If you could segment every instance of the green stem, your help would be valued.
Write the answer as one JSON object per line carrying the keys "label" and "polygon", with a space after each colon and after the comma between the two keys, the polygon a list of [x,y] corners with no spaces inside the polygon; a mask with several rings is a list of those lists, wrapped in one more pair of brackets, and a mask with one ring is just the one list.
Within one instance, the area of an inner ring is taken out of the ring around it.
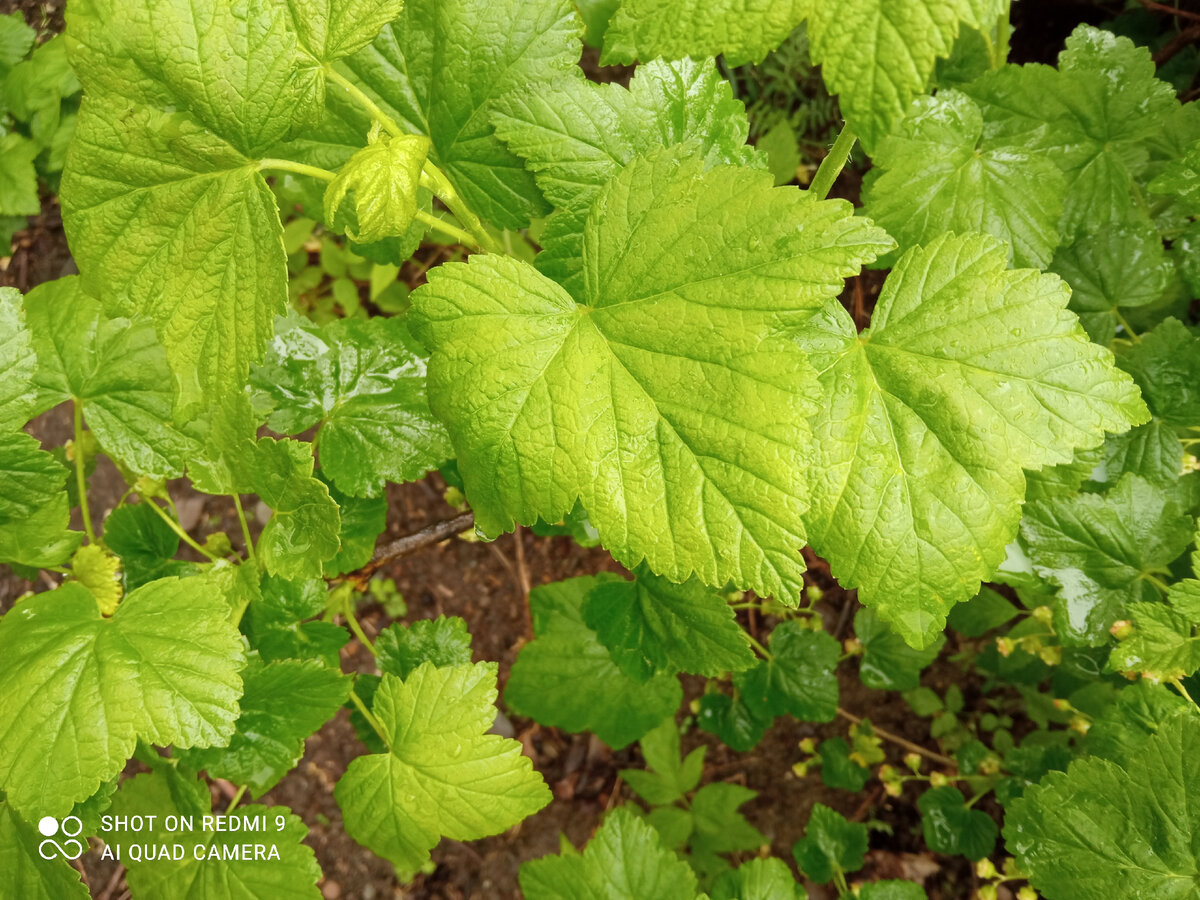
{"label": "green stem", "polygon": [[468,245],[477,245],[473,236],[467,232],[452,225],[422,210],[418,210],[415,217],[419,221],[425,223],[430,229],[438,231],[460,243]]}
{"label": "green stem", "polygon": [[385,112],[364,92],[355,84],[333,68],[331,64],[326,64],[325,69],[326,78],[341,87],[360,105],[367,110],[376,121],[391,135],[395,137],[400,136],[405,133],[394,119]]}
{"label": "green stem", "polygon": [[834,863],[834,881],[839,893],[839,898],[850,896],[850,892],[848,886],[844,873],[840,865]]}
{"label": "green stem", "polygon": [[240,802],[248,788],[248,785],[244,784],[240,786],[226,809],[224,814],[227,816],[233,812]]}
{"label": "green stem", "polygon": [[231,495],[234,501],[236,511],[240,525],[246,549],[248,560],[255,561],[255,551],[254,544],[243,508],[240,499],[239,495],[235,493]]}
{"label": "green stem", "polygon": [[266,158],[259,161],[259,170],[265,170],[284,171],[313,177],[328,182],[336,179],[336,174],[328,170],[286,159],[276,158]]}
{"label": "green stem", "polygon": [[73,404],[74,428],[74,448],[77,489],[82,520],[85,532],[90,543],[96,543],[96,537],[91,519],[87,496],[86,463],[84,457],[82,405],[78,399],[74,399]]}
{"label": "green stem", "polygon": [[825,199],[848,159],[852,148],[857,138],[857,134],[846,124],[839,134],[832,148],[822,161],[814,178],[809,188],[809,193],[820,199]]}
{"label": "green stem", "polygon": [[1150,573],[1143,573],[1141,577],[1149,583],[1164,595],[1169,594],[1170,589],[1168,585],[1164,583],[1161,579]]}
{"label": "green stem", "polygon": [[1169,681],[1180,693],[1181,695],[1195,707],[1200,709],[1200,704],[1197,704],[1185,687],[1180,678],[1174,678]]}
{"label": "green stem", "polygon": [[372,656],[377,657],[378,654],[373,644],[361,627],[354,613],[353,606],[353,593],[347,593],[344,604],[344,613],[348,624],[352,632],[364,647],[370,652]]}
{"label": "green stem", "polygon": [[381,739],[385,745],[390,747],[390,742],[380,722],[366,706],[353,689],[349,695],[352,702],[368,723]]}
{"label": "green stem", "polygon": [[219,558],[193,539],[179,524],[151,499],[145,499],[146,503],[173,532],[190,547],[211,561],[216,562]]}
{"label": "green stem", "polygon": [[489,252],[500,253],[501,249],[484,228],[479,218],[465,203],[442,171],[430,161],[426,160],[420,182],[440,198],[455,217],[471,234],[479,247]]}
{"label": "green stem", "polygon": [[1113,311],[1114,315],[1118,322],[1123,328],[1133,342],[1140,343],[1141,338],[1122,314],[1118,308],[1114,307]]}
{"label": "green stem", "polygon": [[767,649],[767,648],[746,631],[745,633],[747,638],[755,649],[767,660],[772,660],[773,658],[772,654]]}

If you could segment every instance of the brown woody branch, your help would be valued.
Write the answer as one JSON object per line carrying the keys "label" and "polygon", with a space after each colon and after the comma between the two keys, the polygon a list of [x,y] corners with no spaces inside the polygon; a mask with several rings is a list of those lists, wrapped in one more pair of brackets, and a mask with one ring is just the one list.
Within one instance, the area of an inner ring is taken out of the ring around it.
{"label": "brown woody branch", "polygon": [[372,575],[383,566],[396,559],[438,543],[470,529],[474,526],[474,512],[468,511],[453,518],[436,522],[416,532],[395,539],[377,548],[371,562],[352,573],[347,574],[346,579],[361,589],[365,588]]}

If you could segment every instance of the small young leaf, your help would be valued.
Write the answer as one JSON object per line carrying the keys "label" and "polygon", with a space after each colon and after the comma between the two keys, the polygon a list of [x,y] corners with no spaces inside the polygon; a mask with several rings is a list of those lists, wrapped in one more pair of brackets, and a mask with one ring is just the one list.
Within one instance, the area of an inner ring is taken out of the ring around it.
{"label": "small young leaf", "polygon": [[978,860],[992,853],[999,830],[996,822],[984,812],[967,807],[962,792],[950,785],[927,790],[918,800],[918,807],[921,813],[923,834],[928,847],[935,852],[962,855],[972,860]]}
{"label": "small young leaf", "polygon": [[36,568],[62,565],[68,560],[82,541],[83,533],[69,530],[70,511],[66,492],[58,492],[50,497],[48,501],[25,518],[0,524],[0,562],[17,564]]}
{"label": "small young leaf", "polygon": [[980,637],[990,630],[1010,621],[1020,612],[1014,604],[989,587],[983,587],[975,597],[968,602],[954,606],[948,617],[948,626],[968,637]]}
{"label": "small young leaf", "polygon": [[793,854],[802,872],[817,883],[826,883],[833,879],[835,871],[850,873],[862,868],[868,843],[867,825],[847,822],[840,814],[818,802],[813,807],[805,835],[793,848]]}
{"label": "small young leaf", "polygon": [[180,539],[170,527],[149,508],[150,499],[134,505],[122,505],[109,514],[104,523],[104,536],[107,546],[120,557],[126,585],[130,590],[162,577],[186,574],[194,568],[193,564],[173,559],[179,548]]}
{"label": "small young leaf", "polygon": [[771,658],[759,662],[755,668],[736,674],[734,680],[748,708],[756,717],[767,720],[786,713],[806,721],[827,722],[835,718],[838,699],[838,682],[834,673],[840,654],[840,646],[828,633],[809,631],[793,620],[777,625],[769,640]]}
{"label": "small young leaf", "polygon": [[520,887],[527,900],[649,900],[697,900],[698,883],[690,867],[662,845],[654,829],[627,810],[619,808],[610,813],[583,852],[544,857],[524,863],[519,870]]}
{"label": "small young leaf", "polygon": [[733,610],[722,596],[694,579],[680,585],[655,575],[645,566],[638,568],[636,582],[614,581],[600,584],[588,595],[583,607],[584,619],[624,673],[638,682],[644,682],[656,672],[686,672],[714,677],[724,672],[745,670],[757,661],[745,633],[736,623]]}
{"label": "small young leaf", "polygon": [[428,662],[440,668],[471,664],[471,640],[465,621],[458,617],[439,616],[435,619],[423,619],[408,625],[394,623],[379,634],[376,642],[377,662],[381,672],[405,679],[423,663]]}
{"label": "small young leaf", "polygon": [[496,99],[515,89],[550,80],[575,68],[579,57],[579,21],[569,0],[407,0],[401,15],[369,45],[344,62],[356,78],[408,132],[428,135],[433,146],[432,156],[470,208],[487,221],[501,228],[519,228],[548,211],[531,174],[495,135],[489,117]]}
{"label": "small young leaf", "polygon": [[46,505],[48,499],[62,489],[69,473],[51,453],[41,449],[39,440],[24,432],[16,431],[11,434],[0,434],[0,526],[18,520],[24,520]]}
{"label": "small young leaf", "polygon": [[40,150],[38,144],[16,132],[11,132],[0,136],[0,216],[28,216],[37,214],[41,207],[37,186],[38,178],[34,162]]}
{"label": "small young leaf", "polygon": [[333,485],[326,482],[331,497],[339,508],[339,549],[336,555],[323,563],[323,571],[326,578],[353,571],[369,563],[373,555],[377,540],[387,526],[388,501],[386,496],[363,498],[348,496],[342,493]]}
{"label": "small young leaf", "polygon": [[15,289],[4,287],[0,289],[0,429],[19,429],[32,417],[37,396],[34,383],[37,360],[30,333],[26,325],[21,295]]}
{"label": "small young leaf", "polygon": [[858,900],[927,900],[927,894],[920,884],[911,881],[893,880],[884,880],[863,885],[858,895]]}
{"label": "small young leaf", "polygon": [[354,212],[353,225],[346,225],[345,232],[352,240],[367,243],[405,235],[417,214],[419,179],[430,148],[430,140],[423,135],[399,135],[394,137],[381,136],[351,157],[327,188],[324,197],[325,222],[337,227],[339,207],[351,194]]}
{"label": "small young leaf", "polygon": [[1157,681],[1166,681],[1192,675],[1200,666],[1200,636],[1193,636],[1193,619],[1167,604],[1159,603],[1136,602],[1126,605],[1125,612],[1133,621],[1134,633],[1119,642],[1110,655],[1108,666],[1111,671],[1137,673]]}
{"label": "small young leaf", "polygon": [[512,668],[505,692],[505,701],[514,712],[533,718],[540,723],[574,732],[590,730],[612,747],[619,748],[635,741],[677,709],[683,692],[675,675],[656,675],[642,685],[623,674],[591,629],[583,621],[581,607],[585,597],[600,582],[615,579],[613,575],[576,578],[535,588],[529,596],[536,638],[524,646]]}
{"label": "small young leaf", "polygon": [[496,663],[439,668],[426,661],[405,680],[385,674],[373,701],[373,712],[385,730],[389,745],[386,753],[361,756],[353,760],[334,791],[350,836],[402,869],[416,870],[429,858],[429,852],[444,835],[462,841],[497,834],[548,804],[551,794],[516,741],[484,733],[492,725],[496,712]]}
{"label": "small young leaf", "polygon": [[1152,331],[1142,336],[1141,340],[1121,350],[1117,363],[1131,374],[1141,389],[1152,412],[1173,425],[1191,427],[1200,424],[1200,338],[1174,317],[1165,320]]}

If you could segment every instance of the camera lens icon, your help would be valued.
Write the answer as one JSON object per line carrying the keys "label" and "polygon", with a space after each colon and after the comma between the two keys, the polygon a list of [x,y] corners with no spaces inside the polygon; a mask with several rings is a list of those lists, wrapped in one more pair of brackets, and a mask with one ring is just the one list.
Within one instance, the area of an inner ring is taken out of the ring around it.
{"label": "camera lens icon", "polygon": [[[84,853],[84,842],[75,839],[82,831],[82,820],[75,816],[66,816],[61,821],[51,816],[44,816],[38,822],[37,829],[45,839],[39,845],[39,854],[43,859],[52,860],[60,855],[68,860],[78,859]],[[53,838],[61,832],[65,839],[61,843]]]}

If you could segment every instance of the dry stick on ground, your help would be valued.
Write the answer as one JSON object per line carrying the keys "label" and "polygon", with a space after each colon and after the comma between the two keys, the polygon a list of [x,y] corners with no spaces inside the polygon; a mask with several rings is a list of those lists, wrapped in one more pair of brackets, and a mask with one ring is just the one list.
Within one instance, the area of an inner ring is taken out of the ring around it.
{"label": "dry stick on ground", "polygon": [[[884,730],[871,722],[872,731],[878,736],[943,765],[957,767],[957,763],[952,759],[939,753],[927,749],[904,738]],[[860,724],[864,719],[838,707],[837,714],[855,724]]]}
{"label": "dry stick on ground", "polygon": [[1180,32],[1159,50],[1152,58],[1157,67],[1163,65],[1188,46],[1200,39],[1200,25],[1194,25]]}
{"label": "dry stick on ground", "polygon": [[440,542],[472,528],[474,524],[474,513],[469,511],[453,518],[436,522],[414,533],[400,537],[382,546],[378,547],[371,562],[346,576],[347,580],[364,589],[371,576],[383,566],[395,559]]}

